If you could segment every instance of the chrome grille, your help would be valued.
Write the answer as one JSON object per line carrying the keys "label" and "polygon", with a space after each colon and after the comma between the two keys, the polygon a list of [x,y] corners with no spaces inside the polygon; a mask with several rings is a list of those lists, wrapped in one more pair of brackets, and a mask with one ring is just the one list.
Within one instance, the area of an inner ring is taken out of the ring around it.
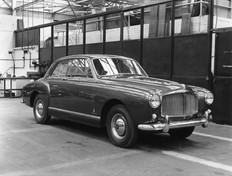
{"label": "chrome grille", "polygon": [[162,113],[163,115],[176,116],[187,116],[195,114],[198,110],[198,100],[196,96],[192,94],[186,93],[179,93],[177,94],[172,94],[164,96],[163,95],[162,102]]}

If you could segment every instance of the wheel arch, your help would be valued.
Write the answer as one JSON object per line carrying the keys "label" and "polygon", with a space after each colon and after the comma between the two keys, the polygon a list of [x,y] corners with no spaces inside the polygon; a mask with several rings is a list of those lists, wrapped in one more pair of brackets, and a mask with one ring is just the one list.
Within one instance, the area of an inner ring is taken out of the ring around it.
{"label": "wheel arch", "polygon": [[39,93],[38,91],[35,91],[31,94],[30,99],[30,106],[33,107],[34,101],[36,97]]}
{"label": "wheel arch", "polygon": [[120,105],[119,104],[124,106],[128,111],[130,113],[128,109],[125,104],[121,101],[117,99],[112,99],[108,101],[104,104],[104,105],[101,112],[101,120],[100,124],[103,128],[104,126],[105,128],[106,124],[107,115],[111,108],[116,105]]}
{"label": "wheel arch", "polygon": [[31,88],[29,89],[34,91],[30,94],[30,106],[33,107],[34,101],[36,97],[36,96],[40,94],[40,95],[48,97],[50,94],[50,88],[49,84],[45,82],[43,80],[41,81],[36,81],[33,87],[34,89],[34,90]]}

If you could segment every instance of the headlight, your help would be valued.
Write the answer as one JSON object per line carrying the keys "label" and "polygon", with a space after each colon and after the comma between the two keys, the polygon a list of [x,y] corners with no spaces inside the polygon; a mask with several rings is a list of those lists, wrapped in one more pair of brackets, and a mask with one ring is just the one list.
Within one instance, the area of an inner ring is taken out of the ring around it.
{"label": "headlight", "polygon": [[214,99],[214,97],[212,93],[211,92],[207,92],[205,95],[205,102],[209,105],[213,103]]}
{"label": "headlight", "polygon": [[160,106],[161,102],[159,95],[155,94],[153,95],[149,98],[149,102],[152,108],[156,108]]}
{"label": "headlight", "polygon": [[203,97],[204,99],[205,95],[205,92],[200,91],[198,92],[197,93],[198,97]]}

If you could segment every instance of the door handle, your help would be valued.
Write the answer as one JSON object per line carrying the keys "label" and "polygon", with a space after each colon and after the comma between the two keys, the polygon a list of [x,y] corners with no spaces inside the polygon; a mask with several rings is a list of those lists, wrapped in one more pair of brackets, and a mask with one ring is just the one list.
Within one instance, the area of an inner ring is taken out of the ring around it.
{"label": "door handle", "polygon": [[224,68],[232,68],[232,65],[223,65]]}

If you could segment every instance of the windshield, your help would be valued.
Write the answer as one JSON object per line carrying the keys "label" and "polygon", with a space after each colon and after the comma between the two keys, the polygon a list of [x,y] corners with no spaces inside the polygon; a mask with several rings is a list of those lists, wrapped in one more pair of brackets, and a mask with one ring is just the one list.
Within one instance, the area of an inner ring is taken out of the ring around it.
{"label": "windshield", "polygon": [[100,77],[107,76],[115,76],[119,77],[130,76],[147,76],[147,75],[140,65],[135,61],[130,59],[116,58],[101,58],[97,59],[94,59],[93,61],[95,69],[97,73]]}

